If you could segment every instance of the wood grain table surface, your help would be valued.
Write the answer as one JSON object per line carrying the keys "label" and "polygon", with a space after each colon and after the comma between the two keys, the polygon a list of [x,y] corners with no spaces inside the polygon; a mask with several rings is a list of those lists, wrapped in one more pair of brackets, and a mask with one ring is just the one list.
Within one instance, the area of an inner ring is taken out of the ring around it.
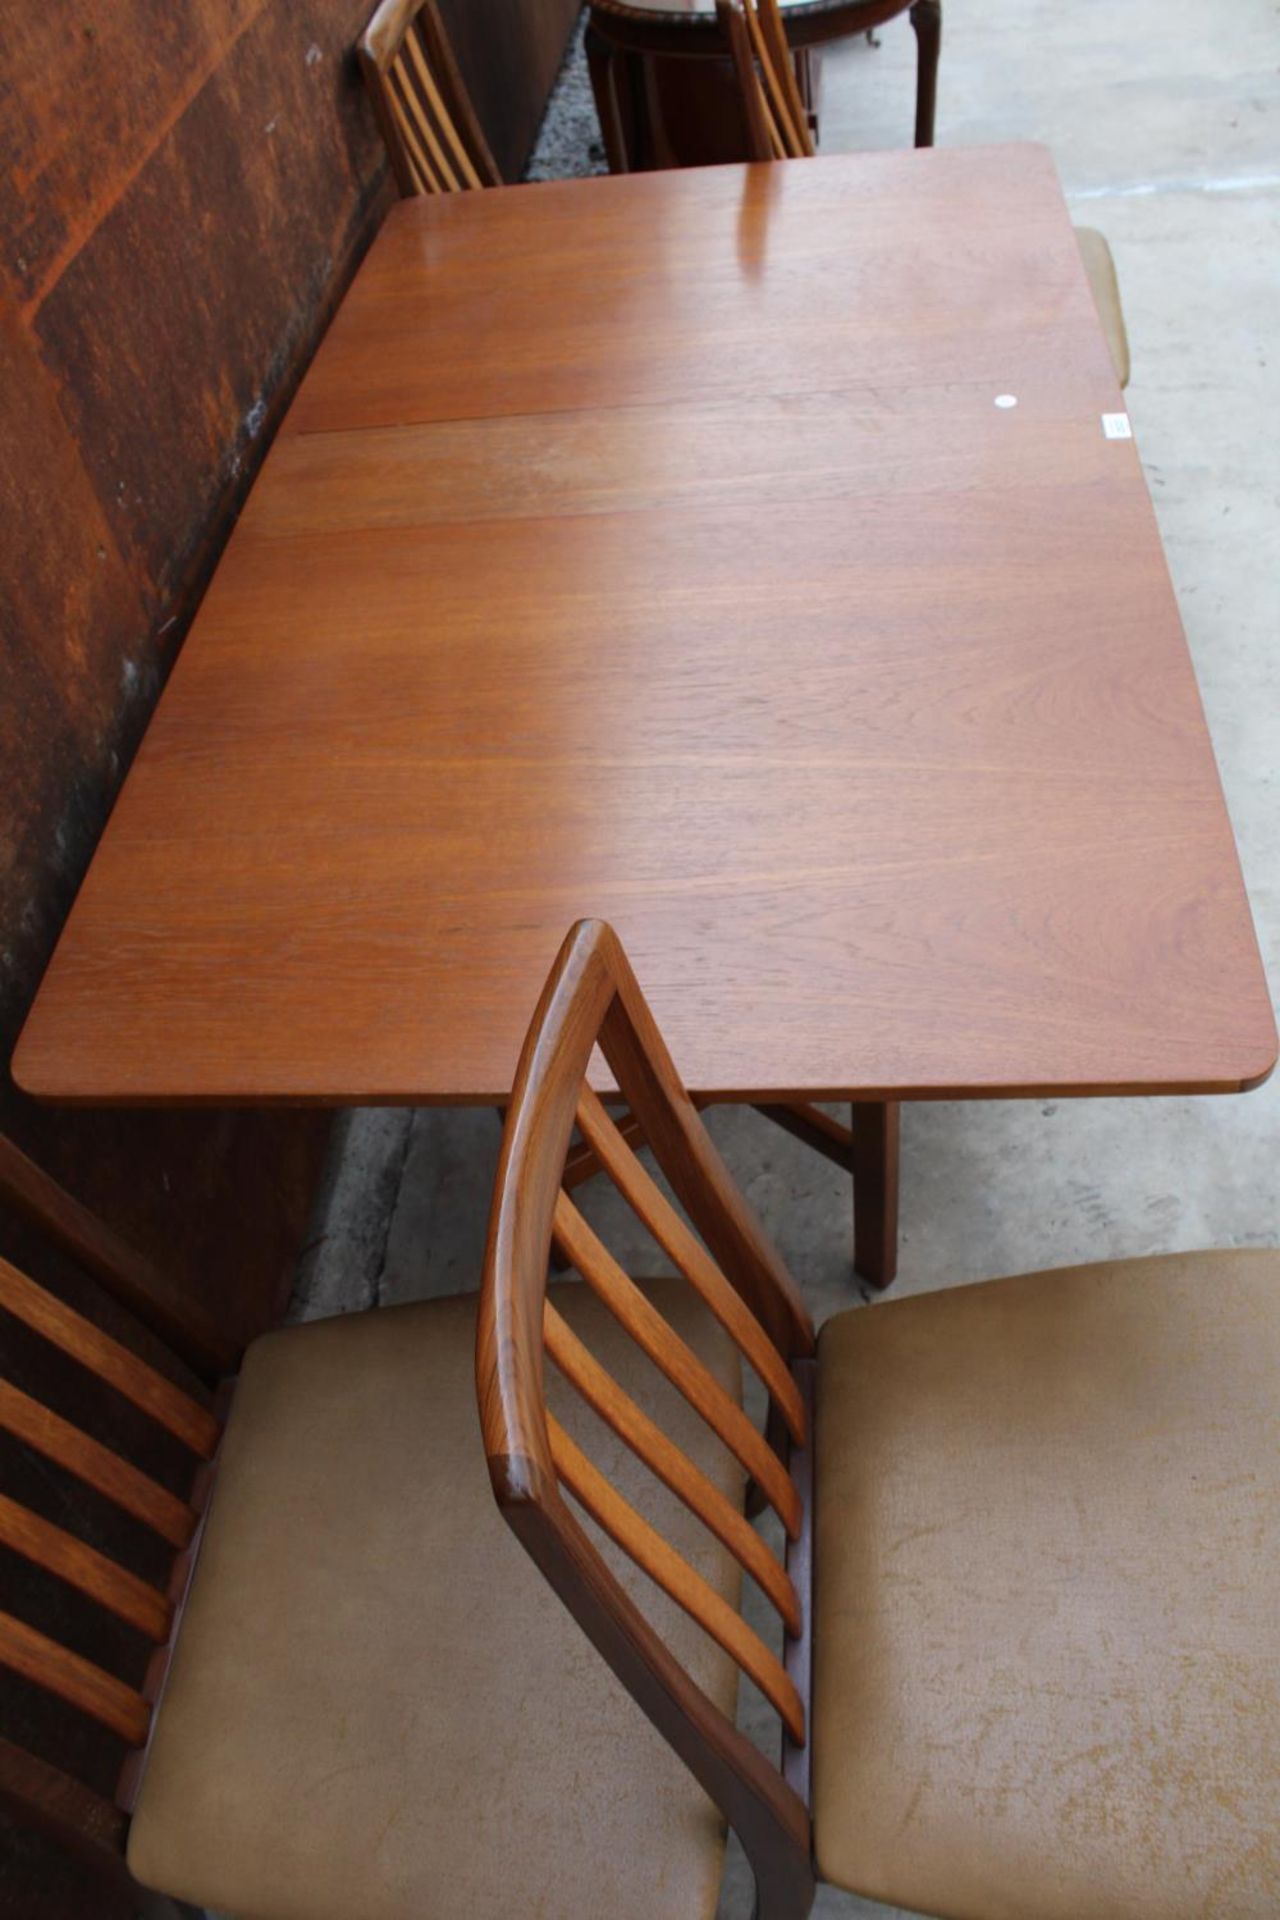
{"label": "wood grain table surface", "polygon": [[854,156],[561,183],[400,204],[372,249],[267,460],[126,783],[20,1042],[14,1072],[32,1094],[80,1102],[472,1102],[505,1096],[541,981],[573,919],[605,916],[620,933],[688,1086],[708,1096],[771,1099],[1241,1090],[1268,1073],[1276,1029],[1209,738],[1135,443],[1105,436],[1102,416],[1124,413],[1049,154],[1021,147]]}

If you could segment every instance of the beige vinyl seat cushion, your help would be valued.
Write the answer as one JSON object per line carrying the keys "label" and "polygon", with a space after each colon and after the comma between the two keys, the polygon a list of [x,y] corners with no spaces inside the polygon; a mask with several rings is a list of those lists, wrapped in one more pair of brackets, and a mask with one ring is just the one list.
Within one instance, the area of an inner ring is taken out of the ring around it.
{"label": "beige vinyl seat cushion", "polygon": [[[604,1663],[501,1519],[489,1483],[475,1405],[473,1296],[335,1319],[270,1335],[251,1348],[237,1393],[193,1589],[159,1714],[129,1844],[129,1866],[144,1885],[255,1920],[566,1920],[703,1920],[715,1911],[724,1840],[719,1814]],[[660,1377],[584,1285],[555,1287],[559,1308],[612,1372],[732,1499],[742,1500],[743,1480],[707,1427]],[[547,1366],[551,1406],[614,1482],[727,1598],[737,1603],[737,1566]],[[728,1658],[617,1554],[610,1562],[699,1683],[732,1717],[737,1672]],[[731,1391],[741,1392],[737,1351],[681,1280],[646,1283],[649,1295]]]}
{"label": "beige vinyl seat cushion", "polygon": [[1028,1276],[913,1298],[838,1316],[821,1333],[816,1446],[814,1748],[814,1841],[821,1875],[866,1896],[950,1920],[1270,1920],[1280,1911],[1280,1254],[1271,1251],[1179,1256]]}
{"label": "beige vinyl seat cushion", "polygon": [[1130,375],[1130,352],[1117,275],[1110,247],[1104,235],[1094,229],[1081,227],[1075,230],[1078,244],[1103,330],[1115,369],[1118,383],[1122,388],[1127,386]]}

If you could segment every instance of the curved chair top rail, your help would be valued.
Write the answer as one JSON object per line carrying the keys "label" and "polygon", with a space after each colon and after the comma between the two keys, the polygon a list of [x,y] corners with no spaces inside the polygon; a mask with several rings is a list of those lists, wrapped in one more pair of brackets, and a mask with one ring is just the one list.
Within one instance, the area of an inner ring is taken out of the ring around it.
{"label": "curved chair top rail", "polygon": [[[807,1491],[796,1461],[808,1459],[810,1410],[804,1384],[814,1350],[814,1329],[794,1282],[733,1182],[675,1070],[615,934],[604,922],[583,921],[570,930],[542,996],[525,1044],[508,1113],[494,1195],[477,1334],[477,1392],[491,1478],[503,1516],[615,1672],[711,1795],[743,1839],[763,1893],[771,1883],[790,1900],[812,1882],[805,1801],[700,1689],[614,1575],[564,1496],[566,1489],[638,1566],[728,1652],[775,1706],[791,1753],[806,1749],[807,1680],[793,1652],[807,1643]],[[547,1296],[547,1269],[553,1243],[743,1467],[762,1500],[776,1509],[790,1543],[785,1567],[746,1520],[585,1349]],[[763,1437],[613,1257],[574,1205],[562,1183],[575,1125],[598,1163],[760,1377],[770,1398],[769,1433]],[[786,1664],[614,1488],[547,1410],[544,1371],[546,1355],[582,1397],[751,1573],[776,1610],[788,1637]],[[673,1206],[587,1082],[597,1045],[687,1220]]]}

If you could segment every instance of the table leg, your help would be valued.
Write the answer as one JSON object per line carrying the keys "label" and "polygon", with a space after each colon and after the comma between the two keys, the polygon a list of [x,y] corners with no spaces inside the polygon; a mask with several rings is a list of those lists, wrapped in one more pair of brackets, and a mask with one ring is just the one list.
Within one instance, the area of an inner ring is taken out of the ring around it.
{"label": "table leg", "polygon": [[932,147],[934,140],[935,109],[942,20],[941,0],[913,0],[910,10],[911,23],[917,37],[917,92],[915,138],[915,147]]}
{"label": "table leg", "polygon": [[793,57],[799,91],[806,114],[810,133],[815,149],[819,146],[819,81],[821,50],[817,48],[804,48],[796,51]]}
{"label": "table leg", "polygon": [[900,1107],[898,1102],[857,1102],[851,1108],[851,1145],[854,1217],[854,1269],[869,1286],[881,1291],[894,1280],[897,1269],[898,1234]]}

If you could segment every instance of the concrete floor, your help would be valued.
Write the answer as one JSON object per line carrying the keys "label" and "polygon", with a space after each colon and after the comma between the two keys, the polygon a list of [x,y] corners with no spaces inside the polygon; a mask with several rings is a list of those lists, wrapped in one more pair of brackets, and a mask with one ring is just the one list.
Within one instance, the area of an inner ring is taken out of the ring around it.
{"label": "concrete floor", "polygon": [[[1134,356],[1128,400],[1189,634],[1271,979],[1280,983],[1280,825],[1276,805],[1280,734],[1275,511],[1280,494],[1280,374],[1274,349],[1280,252],[1280,10],[1273,0],[1131,0],[1123,7],[1093,0],[946,0],[937,139],[949,145],[1031,137],[1051,146],[1076,216],[1106,232],[1116,256]],[[1036,1267],[1208,1245],[1280,1244],[1280,1078],[1259,1092],[1237,1098],[915,1105],[905,1112],[900,1294]],[[354,1115],[321,1233],[301,1277],[296,1312],[306,1316],[475,1286],[499,1132],[489,1112]],[[850,1199],[845,1178],[752,1113],[723,1110],[710,1123],[728,1159],[821,1317],[859,1299],[850,1277]],[[878,49],[856,41],[826,57],[821,144],[827,150],[902,144],[910,129],[914,45],[905,17],[884,28]],[[815,1914],[885,1918],[890,1910],[823,1891]],[[750,1913],[744,1871],[732,1861],[721,1916]]]}

